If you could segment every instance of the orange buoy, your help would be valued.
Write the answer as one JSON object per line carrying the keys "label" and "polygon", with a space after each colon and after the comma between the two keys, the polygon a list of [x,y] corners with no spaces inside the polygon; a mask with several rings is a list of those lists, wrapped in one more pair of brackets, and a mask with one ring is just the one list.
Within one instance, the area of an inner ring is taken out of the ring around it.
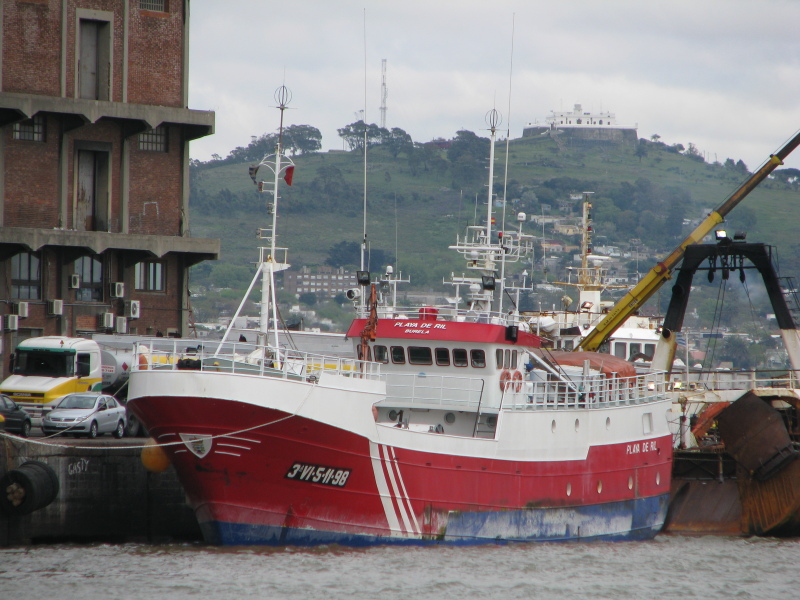
{"label": "orange buoy", "polygon": [[165,471],[170,465],[170,461],[162,447],[158,445],[154,439],[149,438],[142,449],[141,454],[141,461],[147,470],[154,473],[160,473]]}

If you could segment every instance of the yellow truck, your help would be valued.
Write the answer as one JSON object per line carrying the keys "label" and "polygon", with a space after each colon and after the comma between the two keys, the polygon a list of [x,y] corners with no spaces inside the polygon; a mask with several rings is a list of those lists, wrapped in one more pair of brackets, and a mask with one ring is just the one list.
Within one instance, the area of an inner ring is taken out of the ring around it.
{"label": "yellow truck", "polygon": [[115,391],[129,376],[133,352],[114,352],[102,349],[99,343],[90,339],[55,336],[29,338],[19,343],[10,361],[10,374],[0,385],[0,393],[6,394],[31,415],[34,423],[38,424],[44,412],[52,408],[61,397],[72,392],[93,391]]}

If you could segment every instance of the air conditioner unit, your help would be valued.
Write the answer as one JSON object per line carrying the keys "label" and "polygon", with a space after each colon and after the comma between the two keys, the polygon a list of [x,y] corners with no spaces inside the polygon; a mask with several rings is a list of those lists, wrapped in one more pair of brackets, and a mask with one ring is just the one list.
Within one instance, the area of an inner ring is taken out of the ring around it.
{"label": "air conditioner unit", "polygon": [[125,286],[123,282],[115,282],[111,284],[111,296],[115,298],[120,298],[124,297]]}
{"label": "air conditioner unit", "polygon": [[103,313],[98,315],[101,328],[108,329],[113,329],[115,324],[115,313]]}
{"label": "air conditioner unit", "polygon": [[115,332],[119,334],[126,334],[128,330],[127,321],[126,317],[122,316],[118,316],[120,317],[116,317],[116,321]]}
{"label": "air conditioner unit", "polygon": [[131,319],[136,319],[140,318],[140,312],[141,310],[140,301],[136,300],[131,301],[126,303],[126,316]]}
{"label": "air conditioner unit", "polygon": [[70,276],[70,280],[69,285],[70,289],[79,289],[81,285],[81,279],[79,274],[71,274]]}
{"label": "air conditioner unit", "polygon": [[6,315],[5,320],[5,331],[17,331],[19,324],[19,315]]}
{"label": "air conditioner unit", "polygon": [[27,318],[29,315],[29,302],[20,302],[15,304],[15,309],[16,315],[22,318]]}
{"label": "air conditioner unit", "polygon": [[47,304],[48,306],[48,314],[54,316],[58,316],[63,315],[63,299],[55,299],[53,300],[49,300]]}

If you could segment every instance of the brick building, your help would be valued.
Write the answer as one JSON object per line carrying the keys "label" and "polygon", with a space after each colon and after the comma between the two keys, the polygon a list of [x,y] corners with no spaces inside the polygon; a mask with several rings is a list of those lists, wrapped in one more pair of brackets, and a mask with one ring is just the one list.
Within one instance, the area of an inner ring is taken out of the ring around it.
{"label": "brick building", "polygon": [[150,335],[185,335],[189,326],[188,267],[219,254],[219,240],[190,238],[188,217],[189,141],[213,133],[214,113],[187,109],[189,21],[189,0],[3,0],[0,4],[0,312],[3,328],[3,349],[9,351],[19,340],[38,335],[83,335],[111,331]]}

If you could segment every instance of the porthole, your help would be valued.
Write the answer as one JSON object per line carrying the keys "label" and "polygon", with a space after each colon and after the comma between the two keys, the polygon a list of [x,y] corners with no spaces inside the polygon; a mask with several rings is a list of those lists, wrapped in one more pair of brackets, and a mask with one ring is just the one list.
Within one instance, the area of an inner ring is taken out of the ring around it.
{"label": "porthole", "polygon": [[609,430],[611,426],[611,421],[610,417],[607,417],[605,424],[607,430]]}
{"label": "porthole", "polygon": [[578,432],[580,426],[580,422],[578,418],[577,420],[576,418],[574,426],[576,432]]}
{"label": "porthole", "polygon": [[568,483],[566,487],[566,494],[567,496],[571,496],[572,488],[571,483]]}
{"label": "porthole", "polygon": [[661,481],[660,473],[657,473],[656,478],[656,484],[659,485],[660,485]]}
{"label": "porthole", "polygon": [[603,487],[602,481],[598,481],[597,486],[597,492],[599,495],[602,491]]}
{"label": "porthole", "polygon": [[394,421],[397,419],[398,413],[396,410],[390,410],[388,414],[388,417],[390,421]]}
{"label": "porthole", "polygon": [[453,424],[455,421],[455,414],[450,412],[445,414],[445,422],[449,424]]}
{"label": "porthole", "polygon": [[551,425],[551,432],[555,433],[556,429],[556,421],[554,420],[552,420]]}
{"label": "porthole", "polygon": [[629,476],[628,483],[628,489],[631,490],[632,490],[633,486],[633,480],[632,476]]}

